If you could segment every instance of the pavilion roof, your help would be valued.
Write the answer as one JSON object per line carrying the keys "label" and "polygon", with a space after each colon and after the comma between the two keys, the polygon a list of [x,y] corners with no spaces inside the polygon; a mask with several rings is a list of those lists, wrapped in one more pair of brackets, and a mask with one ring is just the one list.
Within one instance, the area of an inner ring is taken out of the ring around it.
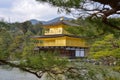
{"label": "pavilion roof", "polygon": [[31,37],[34,38],[53,38],[66,36],[68,37],[81,38],[86,38],[84,37],[72,35],[62,34],[55,34],[53,35],[48,35],[36,36]]}
{"label": "pavilion roof", "polygon": [[45,26],[50,26],[62,24],[70,26],[81,26],[79,25],[74,23],[68,20],[61,20],[61,21],[49,23],[47,24],[42,25]]}

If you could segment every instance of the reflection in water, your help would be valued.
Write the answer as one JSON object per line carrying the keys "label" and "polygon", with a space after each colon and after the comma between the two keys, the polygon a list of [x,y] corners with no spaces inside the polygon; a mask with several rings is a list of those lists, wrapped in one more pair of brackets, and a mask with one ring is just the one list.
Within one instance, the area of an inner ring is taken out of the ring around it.
{"label": "reflection in water", "polygon": [[7,69],[3,69],[0,65],[0,80],[41,80],[36,77],[36,76],[26,72],[20,71],[20,70],[16,68],[10,69],[12,70]]}

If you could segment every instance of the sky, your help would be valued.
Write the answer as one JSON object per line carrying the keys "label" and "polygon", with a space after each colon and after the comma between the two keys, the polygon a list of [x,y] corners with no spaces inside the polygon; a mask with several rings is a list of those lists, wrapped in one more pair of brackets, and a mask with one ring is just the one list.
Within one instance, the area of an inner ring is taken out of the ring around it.
{"label": "sky", "polygon": [[23,22],[27,20],[34,19],[40,20],[43,21],[47,21],[57,17],[64,16],[68,17],[72,17],[71,15],[67,15],[64,13],[61,14],[57,12],[57,9],[59,8],[48,5],[50,4],[44,3],[45,4],[36,1],[34,0],[0,0],[0,19],[4,19],[5,21],[12,22]]}

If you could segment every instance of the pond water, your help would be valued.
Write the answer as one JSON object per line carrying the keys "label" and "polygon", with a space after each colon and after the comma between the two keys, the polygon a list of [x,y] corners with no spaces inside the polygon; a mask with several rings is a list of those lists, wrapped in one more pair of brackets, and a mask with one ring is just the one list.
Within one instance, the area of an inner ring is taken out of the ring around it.
{"label": "pond water", "polygon": [[20,70],[16,68],[10,69],[4,69],[4,67],[2,66],[0,66],[0,80],[43,80],[38,78],[34,75],[26,72],[20,71]]}
{"label": "pond water", "polygon": [[[11,68],[6,68],[6,66],[0,66],[0,80],[48,80],[46,79],[45,79],[44,75],[42,79],[37,78],[35,75],[25,72],[22,71],[17,68],[13,68],[9,69]],[[111,76],[115,75],[117,79],[115,80],[120,80],[119,73],[113,72],[113,70],[110,74]],[[104,80],[100,77],[101,79],[99,80]]]}

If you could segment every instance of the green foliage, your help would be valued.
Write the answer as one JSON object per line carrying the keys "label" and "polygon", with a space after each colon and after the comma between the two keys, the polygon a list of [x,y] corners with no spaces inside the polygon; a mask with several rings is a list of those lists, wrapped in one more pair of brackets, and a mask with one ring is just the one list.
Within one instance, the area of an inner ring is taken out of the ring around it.
{"label": "green foliage", "polygon": [[31,22],[27,21],[22,23],[17,23],[20,25],[18,27],[22,30],[24,34],[28,31],[28,28],[32,26]]}
{"label": "green foliage", "polygon": [[[114,34],[115,37],[119,37],[120,33],[120,31],[118,30],[111,29],[109,26],[102,23],[101,18],[96,18],[90,19],[92,18],[88,18],[84,19],[78,19],[71,22],[73,22],[80,25],[80,26],[66,28],[67,31],[72,34],[84,37],[88,38],[88,41],[91,41],[93,38],[94,40],[98,38],[103,38],[101,37],[107,34]],[[114,24],[114,21],[113,20],[115,19],[115,21],[117,24],[115,25],[119,25],[119,18],[116,19],[116,18],[112,18],[114,19],[108,19],[108,20],[112,21],[110,22]]]}
{"label": "green foliage", "polygon": [[105,66],[100,66],[87,63],[81,62],[74,62],[72,63],[71,64],[73,68],[73,69],[65,73],[66,77],[66,80],[70,80],[68,79],[73,80],[110,80],[114,79],[115,80],[119,80],[120,76],[119,78],[116,74],[118,74],[118,75],[120,74],[115,72],[115,74],[112,69]]}
{"label": "green foliage", "polygon": [[[0,32],[0,59],[7,59],[9,54],[8,49],[11,43],[12,43],[12,39],[8,31],[4,30],[3,30],[1,31]],[[3,35],[3,33],[4,33],[4,34]]]}
{"label": "green foliage", "polygon": [[120,25],[120,18],[109,18],[108,21],[113,24],[113,25],[118,26]]}
{"label": "green foliage", "polygon": [[42,34],[42,30],[43,30],[41,26],[43,24],[38,23],[40,24],[36,24],[29,28],[30,31],[35,34],[40,35]]}
{"label": "green foliage", "polygon": [[31,56],[27,56],[26,61],[21,63],[23,64],[21,65],[24,65],[31,68],[31,67],[36,70],[50,70],[55,69],[60,70],[65,67],[66,63],[67,65],[67,60],[59,58],[56,53],[52,53],[48,52],[44,53],[46,52],[40,52],[42,53],[35,54],[31,54]]}
{"label": "green foliage", "polygon": [[113,67],[113,69],[114,70],[120,73],[120,66],[117,66]]}
{"label": "green foliage", "polygon": [[22,54],[22,58],[25,58],[32,55],[33,53],[34,55],[34,51],[33,51],[35,47],[34,40],[29,38],[30,39],[26,39],[25,43],[24,41],[24,46]]}
{"label": "green foliage", "polygon": [[0,22],[0,52],[1,56],[0,57],[3,59],[7,59],[5,58],[10,59],[14,59],[12,60],[16,59],[20,59],[22,57],[22,53],[24,50],[24,49],[29,42],[30,37],[35,34],[41,34],[41,25],[38,24],[34,25],[33,25],[28,21],[21,23],[13,23],[9,24],[11,23]]}
{"label": "green foliage", "polygon": [[111,62],[112,63],[117,60],[118,61],[120,57],[120,39],[119,38],[115,38],[113,34],[110,34],[106,36],[102,39],[98,41],[94,41],[96,42],[91,46],[91,48],[90,52],[92,57],[96,59],[100,59],[103,60],[104,63],[106,59],[108,63]]}
{"label": "green foliage", "polygon": [[21,58],[20,54],[22,53],[23,43],[24,41],[23,36],[15,36],[13,40],[12,41],[12,42],[9,47],[8,49],[10,56],[8,56],[12,59],[16,58],[14,59],[18,58]]}
{"label": "green foliage", "polygon": [[10,27],[8,23],[2,22],[0,22],[0,31],[4,29],[5,30],[10,28],[8,27]]}
{"label": "green foliage", "polygon": [[35,0],[37,1],[44,2],[48,2],[52,5],[61,7],[65,7],[69,8],[73,7],[77,8],[81,5],[79,3],[84,0],[73,0],[75,1],[70,0],[64,1],[66,0],[56,0],[58,1],[54,0]]}

